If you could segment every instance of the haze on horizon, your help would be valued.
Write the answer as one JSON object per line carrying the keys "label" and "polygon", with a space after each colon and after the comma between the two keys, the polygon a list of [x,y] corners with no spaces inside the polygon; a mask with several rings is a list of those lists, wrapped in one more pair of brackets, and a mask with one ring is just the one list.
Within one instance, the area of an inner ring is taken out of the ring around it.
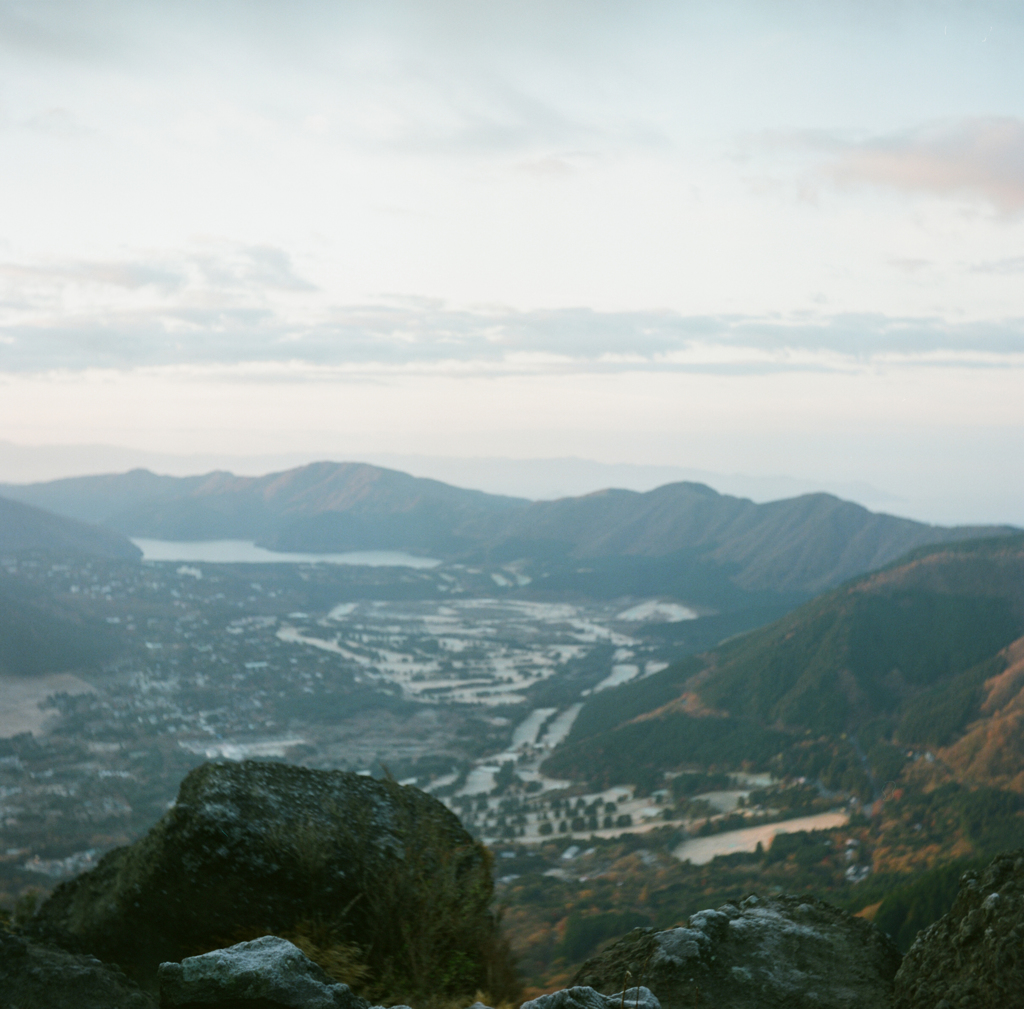
{"label": "haze on horizon", "polygon": [[792,480],[821,487],[868,484],[899,502],[892,511],[942,522],[1024,522],[1024,66],[1024,13],[1013,3],[644,3],[568,0],[489,5],[460,0],[317,2],[104,0],[0,2],[0,439],[20,445],[105,444],[181,456],[580,458]]}

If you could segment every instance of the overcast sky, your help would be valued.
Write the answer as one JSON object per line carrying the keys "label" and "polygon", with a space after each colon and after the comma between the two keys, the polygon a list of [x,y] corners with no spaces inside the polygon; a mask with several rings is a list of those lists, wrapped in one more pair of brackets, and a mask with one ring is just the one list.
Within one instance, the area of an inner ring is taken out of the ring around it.
{"label": "overcast sky", "polygon": [[364,0],[0,1],[0,438],[25,444],[103,442],[171,452],[320,452],[338,458],[374,452],[531,457],[568,455],[822,481],[866,481],[904,498],[922,518],[1024,521],[1024,44],[1024,10],[1019,3],[782,2],[714,3],[650,0]]}

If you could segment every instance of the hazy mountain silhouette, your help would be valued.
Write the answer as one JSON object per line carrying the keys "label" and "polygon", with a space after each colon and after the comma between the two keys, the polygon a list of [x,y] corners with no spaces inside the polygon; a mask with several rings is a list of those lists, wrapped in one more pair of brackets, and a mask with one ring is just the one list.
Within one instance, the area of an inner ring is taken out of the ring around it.
{"label": "hazy mountain silhouette", "polygon": [[140,559],[142,552],[124,536],[114,531],[51,512],[20,502],[0,497],[0,553],[13,553],[32,550],[44,550],[57,556],[68,554],[84,554],[110,558]]}
{"label": "hazy mountain silhouette", "polygon": [[973,527],[944,528],[877,513],[826,494],[811,494],[764,504],[719,493],[699,483],[674,483],[643,493],[615,489],[545,503],[492,495],[365,464],[321,462],[261,477],[239,477],[223,472],[184,478],[159,476],[145,471],[0,487],[8,496],[133,536],[176,540],[251,539],[271,549],[305,551],[400,549],[457,559],[503,563],[523,559],[547,565],[550,591],[580,591],[617,594],[675,594],[723,607],[757,594],[785,595],[795,601],[889,562],[917,546],[1010,530]]}

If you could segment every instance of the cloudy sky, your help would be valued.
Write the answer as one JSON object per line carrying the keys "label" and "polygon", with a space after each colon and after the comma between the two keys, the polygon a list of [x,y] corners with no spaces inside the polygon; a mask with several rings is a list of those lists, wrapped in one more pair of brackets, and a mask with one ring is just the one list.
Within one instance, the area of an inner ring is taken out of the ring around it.
{"label": "cloudy sky", "polygon": [[894,510],[938,520],[1024,520],[1024,144],[1024,13],[1018,3],[581,0],[127,0],[0,0],[0,439],[21,444],[109,443],[166,452],[319,452],[337,458],[384,453],[522,458],[564,456],[797,478],[826,486],[861,480],[894,495]]}

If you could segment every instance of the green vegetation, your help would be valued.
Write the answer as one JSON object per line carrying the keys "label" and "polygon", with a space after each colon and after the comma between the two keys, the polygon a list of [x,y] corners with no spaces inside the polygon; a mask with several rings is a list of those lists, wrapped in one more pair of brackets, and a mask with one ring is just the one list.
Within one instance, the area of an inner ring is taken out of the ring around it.
{"label": "green vegetation", "polygon": [[785,734],[765,728],[750,720],[727,718],[696,718],[680,713],[672,713],[664,716],[626,723],[614,729],[560,748],[542,764],[543,773],[553,777],[564,777],[587,783],[591,788],[602,789],[626,781],[648,791],[661,785],[664,770],[694,764],[710,767],[735,768],[746,766],[763,766],[789,742]]}
{"label": "green vegetation", "polygon": [[90,613],[84,608],[57,601],[42,589],[27,586],[0,571],[0,672],[25,676],[97,665],[113,656],[121,639],[115,628]]}
{"label": "green vegetation", "polygon": [[[785,819],[860,800],[847,826],[837,831],[779,834],[768,849],[716,858],[704,866],[680,865],[669,855],[681,838],[667,830],[610,843],[591,838],[592,855],[574,860],[571,879],[557,862],[561,882],[522,879],[505,890],[515,942],[532,984],[565,982],[573,975],[573,957],[585,958],[602,945],[606,923],[645,917],[654,928],[670,927],[694,912],[752,892],[808,892],[874,918],[905,950],[919,931],[949,909],[961,871],[1024,844],[1024,800],[1013,767],[1000,767],[1001,778],[963,777],[957,750],[945,751],[983,713],[984,684],[1004,671],[1019,653],[1004,650],[1024,633],[1019,587],[1024,576],[1024,536],[916,550],[914,558],[831,591],[770,625],[725,642],[705,655],[687,658],[654,676],[591,696],[566,742],[543,764],[545,772],[594,789],[630,781],[643,793],[667,787],[675,806],[665,816],[689,818],[694,833],[705,834],[747,825],[762,814]],[[744,809],[718,816],[693,796],[728,787],[729,770],[770,770],[778,784],[750,791]]]}
{"label": "green vegetation", "polygon": [[[717,770],[768,766],[780,777],[803,776],[868,801],[876,788],[896,779],[907,759],[904,743],[948,744],[977,713],[983,683],[1006,667],[999,651],[1024,632],[1024,619],[1014,594],[1024,536],[931,548],[916,553],[917,563],[934,556],[925,579],[915,566],[892,565],[883,581],[869,575],[811,601],[770,626],[728,641],[706,655],[687,658],[653,676],[596,694],[587,700],[565,744],[545,764],[546,771],[599,787],[627,781],[649,790],[662,773],[688,765]],[[645,718],[680,697],[687,684],[714,716],[697,718],[675,710]],[[863,731],[866,758],[845,734]],[[969,580],[964,578],[964,565],[970,563]]]}
{"label": "green vegetation", "polygon": [[862,802],[873,799],[873,788],[869,777],[850,740],[842,737],[821,736],[816,738],[808,735],[803,737],[790,738],[789,745],[769,761],[769,766],[776,776],[783,779],[800,777],[821,782],[826,789],[857,796]]}
{"label": "green vegetation", "polygon": [[[500,891],[509,933],[530,989],[568,983],[580,964],[607,942],[637,926],[674,927],[696,911],[740,899],[748,894],[807,893],[854,912],[869,908],[876,922],[905,950],[918,931],[949,910],[960,873],[1024,842],[1024,803],[1021,796],[996,789],[966,789],[952,783],[924,792],[904,782],[874,818],[855,816],[841,829],[779,833],[766,849],[717,857],[705,865],[682,864],[672,855],[681,835],[670,827],[611,840],[592,837],[585,852],[568,861],[561,857],[565,842],[520,850],[515,859],[501,859],[504,871],[521,874]],[[750,797],[796,813],[814,792],[807,785],[756,791]],[[908,864],[921,850],[932,852],[934,867],[919,859]],[[541,874],[547,865],[558,868],[557,878]],[[861,882],[852,882],[872,866],[874,870]]]}
{"label": "green vegetation", "polygon": [[873,922],[891,937],[901,951],[906,952],[912,944],[918,932],[938,919],[950,909],[956,896],[961,875],[970,868],[982,868],[988,861],[987,857],[982,859],[959,860],[928,870],[913,880],[894,887],[887,892],[874,917]]}
{"label": "green vegetation", "polygon": [[966,788],[953,781],[948,782],[927,792],[911,788],[904,790],[890,804],[885,830],[886,845],[895,852],[925,849],[932,847],[953,850],[956,841],[970,848],[979,856],[992,856],[1001,851],[1020,847],[1024,842],[1024,796],[993,787]]}
{"label": "green vegetation", "polygon": [[946,681],[935,685],[906,704],[898,729],[900,738],[908,741],[944,746],[952,742],[977,715],[984,682],[1002,672],[1007,664],[1003,656],[995,655]]}
{"label": "green vegetation", "polygon": [[492,909],[491,857],[440,803],[416,789],[343,772],[314,771],[278,763],[247,761],[240,764],[203,764],[184,779],[176,806],[138,843],[109,852],[95,869],[57,887],[33,919],[39,934],[73,944],[120,965],[145,984],[153,981],[157,964],[267,934],[298,937],[328,969],[338,972],[375,1001],[426,1003],[439,997],[470,996],[479,989],[500,1000],[514,994],[516,978]]}
{"label": "green vegetation", "polygon": [[903,749],[880,740],[873,745],[867,754],[867,759],[876,781],[884,784],[897,778],[909,759]]}
{"label": "green vegetation", "polygon": [[[581,963],[603,946],[636,927],[670,928],[685,923],[690,914],[742,898],[750,893],[811,893],[837,903],[858,889],[846,880],[845,831],[778,836],[767,852],[738,853],[698,866],[680,862],[670,854],[680,838],[674,830],[665,828],[642,835],[626,835],[616,840],[590,839],[588,850],[570,861],[561,858],[563,846],[553,842],[529,853],[520,848],[515,859],[500,859],[516,877],[498,892],[506,908],[504,922],[529,991],[569,983]],[[562,869],[559,877],[541,875],[548,864]]]}
{"label": "green vegetation", "polygon": [[704,660],[691,656],[651,676],[602,691],[588,698],[576,719],[566,740],[567,745],[607,731],[637,716],[655,709],[675,699],[685,681],[703,669]]}
{"label": "green vegetation", "polygon": [[723,773],[685,772],[672,777],[669,786],[673,798],[678,799],[695,795],[701,793],[728,789],[733,786],[734,780],[731,776]]}
{"label": "green vegetation", "polygon": [[562,941],[559,948],[558,954],[570,962],[580,962],[589,956],[605,941],[618,938],[633,928],[651,926],[651,920],[648,915],[633,911],[609,911],[586,915],[576,912],[567,917]]}
{"label": "green vegetation", "polygon": [[716,673],[699,692],[709,705],[763,721],[836,734],[878,715],[897,712],[908,694],[962,673],[993,655],[1022,633],[1024,625],[1005,599],[907,590],[872,594],[845,587],[813,601],[770,627],[721,646],[718,652]]}

